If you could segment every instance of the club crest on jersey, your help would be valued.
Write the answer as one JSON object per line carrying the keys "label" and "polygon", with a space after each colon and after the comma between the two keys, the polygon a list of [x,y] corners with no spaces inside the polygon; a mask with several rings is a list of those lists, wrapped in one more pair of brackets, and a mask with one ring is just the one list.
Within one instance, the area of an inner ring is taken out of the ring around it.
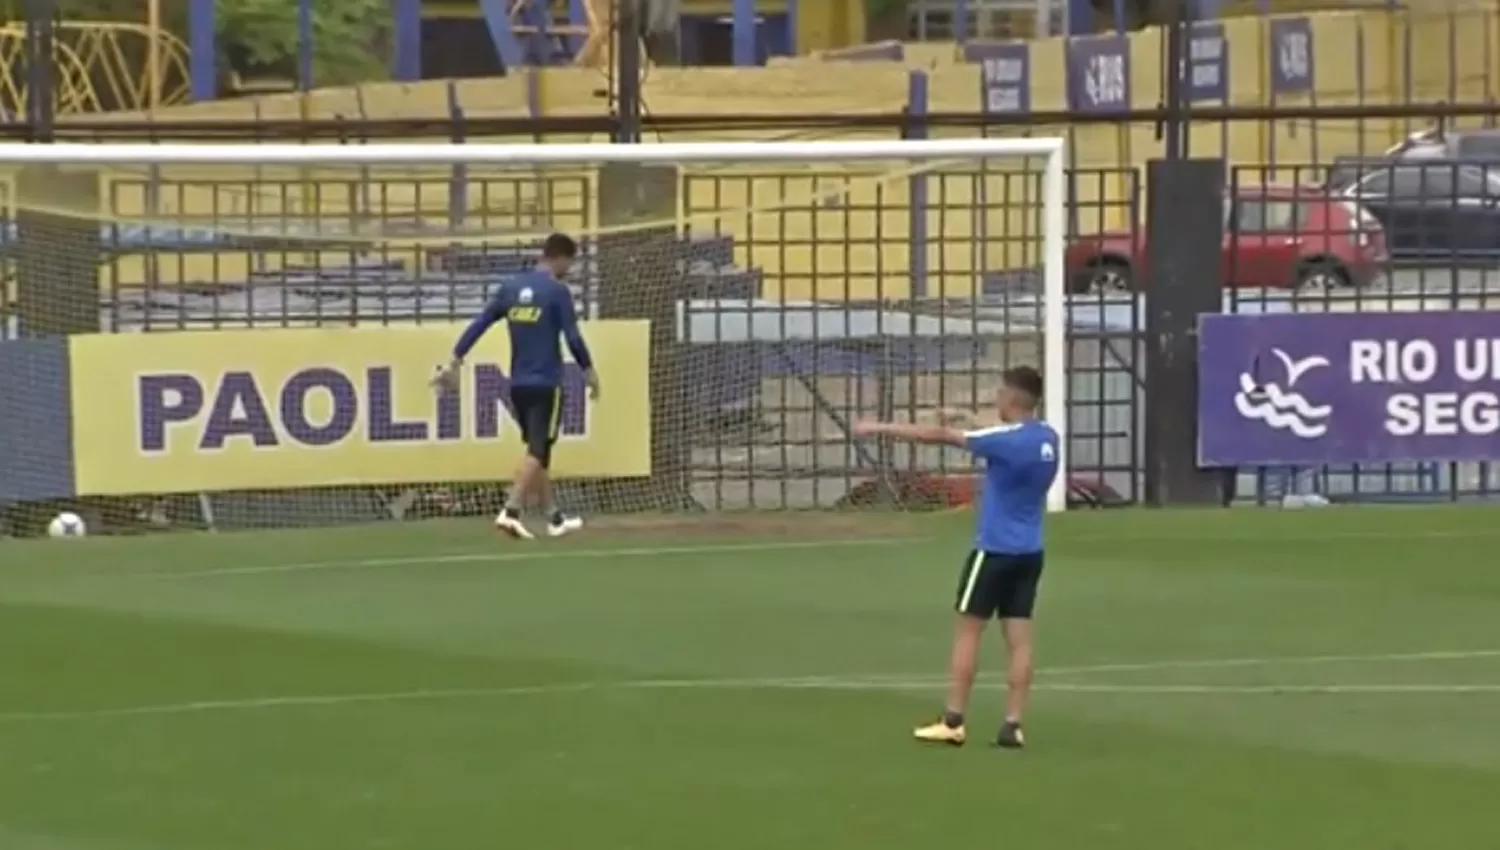
{"label": "club crest on jersey", "polygon": [[534,304],[535,296],[533,288],[525,287],[517,295],[517,306],[510,307],[507,313],[507,318],[510,322],[526,324],[534,324],[541,320],[542,309]]}

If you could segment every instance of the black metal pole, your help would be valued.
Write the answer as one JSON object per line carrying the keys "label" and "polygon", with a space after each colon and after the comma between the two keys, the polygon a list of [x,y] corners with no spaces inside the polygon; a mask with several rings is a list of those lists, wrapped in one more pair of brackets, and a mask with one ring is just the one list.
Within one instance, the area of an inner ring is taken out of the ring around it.
{"label": "black metal pole", "polygon": [[1145,301],[1145,373],[1148,377],[1144,442],[1146,504],[1155,506],[1220,504],[1223,498],[1222,473],[1196,467],[1198,397],[1197,370],[1197,320],[1200,315],[1222,310],[1225,164],[1221,158],[1152,160],[1147,165],[1147,297]]}
{"label": "black metal pole", "polygon": [[1171,22],[1165,29],[1164,47],[1165,51],[1165,107],[1166,111],[1164,149],[1165,160],[1177,160],[1189,157],[1190,114],[1184,78],[1186,71],[1187,41],[1190,37],[1190,27],[1187,1],[1179,0]]}
{"label": "black metal pole", "polygon": [[26,117],[31,129],[31,141],[48,142],[52,140],[55,123],[55,75],[53,59],[57,10],[57,0],[25,0],[25,42],[27,98]]}
{"label": "black metal pole", "polygon": [[643,62],[641,39],[642,25],[641,0],[619,0],[617,23],[614,34],[618,44],[615,69],[617,92],[616,104],[619,127],[613,140],[617,143],[637,143],[641,142]]}

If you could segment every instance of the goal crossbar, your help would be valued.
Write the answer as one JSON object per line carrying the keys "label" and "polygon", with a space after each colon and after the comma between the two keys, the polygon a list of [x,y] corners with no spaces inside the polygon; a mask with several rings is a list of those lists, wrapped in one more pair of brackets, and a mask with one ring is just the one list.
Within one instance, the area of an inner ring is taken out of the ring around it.
{"label": "goal crossbar", "polygon": [[518,165],[629,163],[671,165],[708,162],[861,161],[886,160],[933,161],[998,158],[1044,158],[1042,220],[1043,294],[1042,327],[1044,380],[1055,405],[1049,419],[1061,438],[1060,474],[1048,497],[1048,510],[1062,510],[1066,507],[1067,388],[1064,248],[1065,234],[1064,140],[1060,138],[973,138],[916,140],[776,141],[697,142],[634,144],[511,144],[385,143],[361,145],[301,144],[208,144],[186,143],[136,144],[0,144],[0,166],[56,165],[61,166],[281,165],[317,166]]}

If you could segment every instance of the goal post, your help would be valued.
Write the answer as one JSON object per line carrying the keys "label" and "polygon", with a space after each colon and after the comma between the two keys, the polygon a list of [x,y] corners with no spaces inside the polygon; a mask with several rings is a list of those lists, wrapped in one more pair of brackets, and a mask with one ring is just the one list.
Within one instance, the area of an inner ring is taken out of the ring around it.
{"label": "goal post", "polygon": [[[1045,374],[1047,417],[1062,437],[1064,459],[1047,508],[1067,507],[1068,414],[1065,174],[1062,138],[949,138],[945,139],[601,144],[0,144],[0,198],[6,219],[0,345],[31,346],[0,378],[29,413],[0,428],[0,505],[85,498],[155,500],[188,499],[200,522],[240,510],[244,525],[287,525],[301,493],[316,493],[318,522],[363,515],[428,516],[433,491],[461,501],[468,483],[503,481],[513,460],[503,444],[503,372],[476,367],[457,402],[436,402],[402,364],[437,362],[494,282],[532,262],[539,237],[560,229],[585,243],[578,296],[605,373],[606,394],[596,407],[574,393],[562,413],[559,473],[591,508],[617,511],[855,506],[859,480],[901,500],[898,482],[918,473],[962,474],[951,456],[850,444],[846,427],[855,415],[922,417],[942,406],[988,406],[1000,366],[1035,362]],[[1004,283],[999,305],[989,291],[1000,266],[1024,266],[1025,284]],[[969,358],[963,382],[943,372],[957,356]],[[756,420],[755,406],[779,411],[775,428]],[[710,479],[721,495],[701,495]]]}

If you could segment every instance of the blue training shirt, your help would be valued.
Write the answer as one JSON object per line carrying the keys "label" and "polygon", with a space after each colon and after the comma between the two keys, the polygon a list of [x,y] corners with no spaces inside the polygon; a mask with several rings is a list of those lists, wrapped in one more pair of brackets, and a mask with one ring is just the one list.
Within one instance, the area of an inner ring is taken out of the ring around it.
{"label": "blue training shirt", "polygon": [[503,282],[482,311],[464,331],[454,347],[454,358],[463,359],[489,328],[502,319],[508,323],[511,351],[510,380],[515,387],[560,388],[563,377],[563,362],[560,340],[565,340],[578,366],[586,370],[593,368],[591,357],[580,333],[571,290],[547,270],[539,268]]}
{"label": "blue training shirt", "polygon": [[1009,554],[1029,554],[1043,550],[1043,518],[1046,512],[1047,493],[1058,473],[1058,433],[1042,420],[1030,419],[966,432],[964,436],[967,449],[985,461],[986,467],[976,530],[975,548],[986,553]]}

